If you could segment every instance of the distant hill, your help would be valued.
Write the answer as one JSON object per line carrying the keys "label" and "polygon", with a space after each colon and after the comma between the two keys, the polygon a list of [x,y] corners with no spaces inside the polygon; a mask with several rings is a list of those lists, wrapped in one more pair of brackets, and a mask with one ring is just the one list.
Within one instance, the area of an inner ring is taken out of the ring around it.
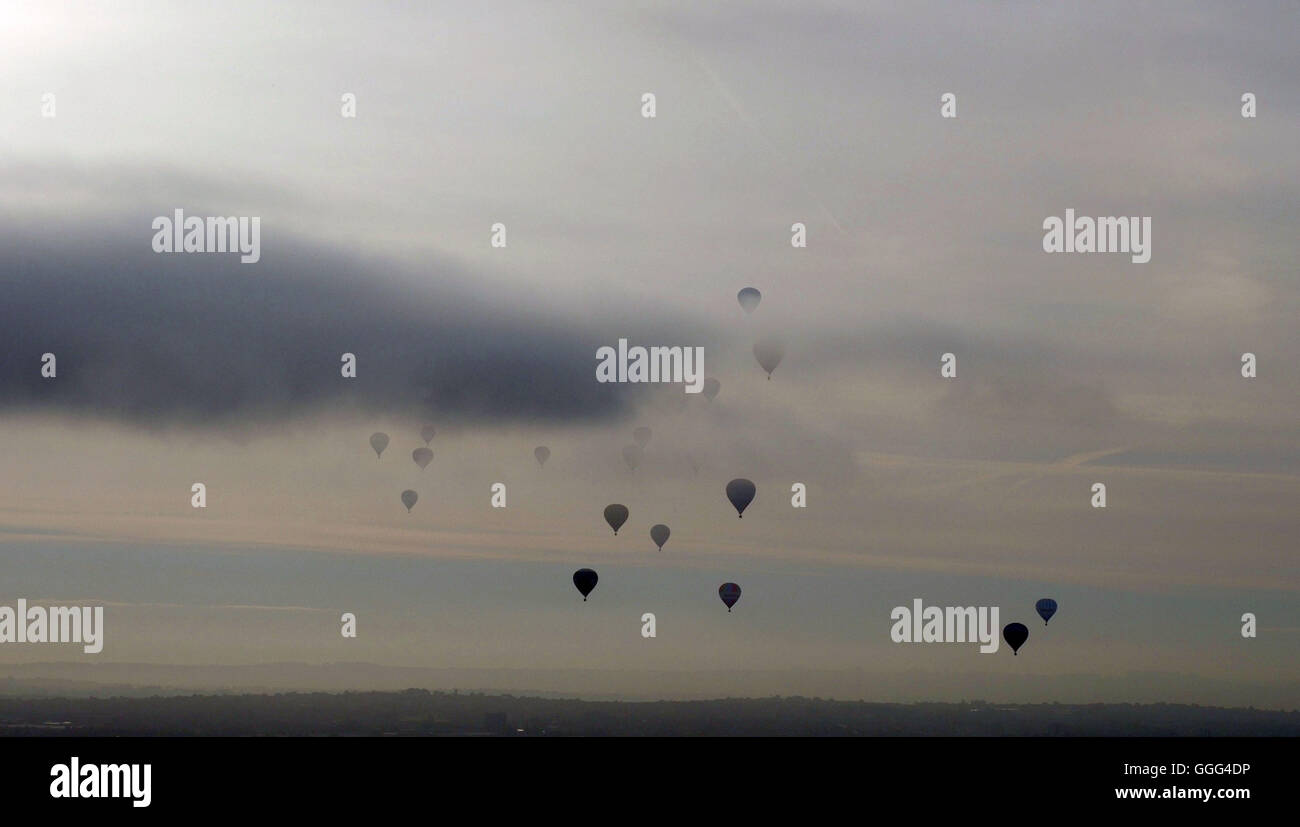
{"label": "distant hill", "polygon": [[1055,701],[1064,704],[1117,703],[1169,703],[1290,710],[1300,709],[1300,683],[1281,676],[1276,683],[1248,684],[1200,675],[1158,672],[1129,672],[1111,675],[1081,674],[1027,674],[1016,670],[960,673],[916,671],[877,673],[861,669],[829,670],[748,670],[488,669],[411,667],[352,662],[316,664],[184,665],[127,663],[84,659],[73,661],[0,664],[0,696],[123,696],[300,692],[397,691],[413,687],[434,690],[624,701],[701,700],[723,697],[802,696],[897,703],[921,701],[954,702],[974,697],[1005,703]]}
{"label": "distant hill", "polygon": [[413,689],[400,692],[303,693],[95,698],[0,698],[0,733],[10,735],[295,736],[859,736],[1300,736],[1300,713],[1166,704],[1137,705],[993,704],[987,702],[892,704],[838,701],[809,698],[722,699],[699,701],[609,702],[468,693],[447,693]]}

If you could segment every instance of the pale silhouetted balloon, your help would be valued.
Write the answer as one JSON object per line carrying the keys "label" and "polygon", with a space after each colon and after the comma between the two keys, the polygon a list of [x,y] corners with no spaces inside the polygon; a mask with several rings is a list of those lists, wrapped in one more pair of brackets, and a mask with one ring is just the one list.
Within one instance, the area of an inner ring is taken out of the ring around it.
{"label": "pale silhouetted balloon", "polygon": [[756,488],[753,482],[747,479],[738,478],[730,481],[726,487],[726,496],[738,512],[738,517],[743,518],[743,512],[756,496]]}
{"label": "pale silhouetted balloon", "polygon": [[719,595],[721,599],[728,608],[729,613],[731,609],[740,598],[741,594],[741,589],[738,584],[729,582],[722,584],[719,588]]}
{"label": "pale silhouetted balloon", "polygon": [[643,451],[641,447],[637,445],[629,445],[624,447],[623,452],[623,458],[631,470],[635,471],[639,465],[643,457]]}
{"label": "pale silhouetted balloon", "polygon": [[436,430],[434,426],[426,424],[421,428],[421,437],[427,445],[433,439],[436,434]]}
{"label": "pale silhouetted balloon", "polygon": [[1029,635],[1029,632],[1026,626],[1020,623],[1012,623],[1005,626],[1002,633],[1004,640],[1013,648],[1013,654],[1018,654],[1018,650],[1026,641]]}
{"label": "pale silhouetted balloon", "polygon": [[598,575],[594,570],[585,568],[577,571],[573,574],[573,581],[575,586],[583,596],[584,603],[588,596],[595,587],[598,581]]}
{"label": "pale silhouetted balloon", "polygon": [[413,490],[406,490],[401,493],[401,500],[407,509],[409,513],[418,500],[418,494]]}
{"label": "pale silhouetted balloon", "polygon": [[617,504],[610,504],[603,510],[604,518],[613,530],[616,536],[620,527],[627,521],[629,514],[629,510],[625,505]]}
{"label": "pale silhouetted balloon", "polygon": [[421,447],[413,450],[412,457],[415,463],[423,470],[426,468],[433,458],[433,453],[431,449],[427,447]]}
{"label": "pale silhouetted balloon", "polygon": [[634,440],[643,450],[648,444],[652,435],[651,429],[643,426],[635,429],[633,433]]}
{"label": "pale silhouetted balloon", "polygon": [[381,432],[377,432],[372,434],[369,441],[372,448],[376,453],[378,459],[389,443],[389,436]]}
{"label": "pale silhouetted balloon", "polygon": [[753,353],[760,366],[767,372],[769,381],[773,371],[778,367],[785,353],[785,344],[779,337],[769,336],[758,341],[753,348]]}
{"label": "pale silhouetted balloon", "polygon": [[721,385],[720,381],[714,378],[705,378],[703,385],[703,394],[710,402],[718,395]]}
{"label": "pale silhouetted balloon", "polygon": [[656,524],[650,528],[650,535],[652,539],[658,546],[661,551],[663,546],[668,540],[670,535],[670,531],[669,527],[663,524]]}
{"label": "pale silhouetted balloon", "polygon": [[539,446],[535,448],[534,454],[539,466],[544,466],[545,462],[549,459],[551,452],[546,446]]}
{"label": "pale silhouetted balloon", "polygon": [[761,300],[761,293],[756,288],[750,287],[746,287],[739,291],[736,298],[744,310],[748,313],[752,313],[754,309],[758,306]]}

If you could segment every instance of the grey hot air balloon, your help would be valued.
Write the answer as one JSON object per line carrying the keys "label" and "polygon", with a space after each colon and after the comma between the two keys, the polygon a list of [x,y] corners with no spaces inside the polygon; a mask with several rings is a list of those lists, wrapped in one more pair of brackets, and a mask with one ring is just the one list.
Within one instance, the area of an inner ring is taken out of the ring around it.
{"label": "grey hot air balloon", "polygon": [[413,450],[412,457],[415,463],[419,466],[421,470],[424,470],[432,460],[434,455],[432,450],[427,447],[421,447]]}
{"label": "grey hot air balloon", "polygon": [[670,535],[670,531],[669,527],[663,524],[657,524],[651,527],[650,532],[651,539],[656,543],[661,551],[663,546],[668,540]]}
{"label": "grey hot air balloon", "polygon": [[757,342],[753,347],[753,353],[760,366],[767,372],[769,381],[773,371],[778,367],[785,353],[785,344],[779,337],[767,336]]}
{"label": "grey hot air balloon", "polygon": [[407,489],[401,493],[401,500],[407,509],[409,513],[418,500],[418,495],[416,491]]}
{"label": "grey hot air balloon", "polygon": [[643,451],[641,447],[637,445],[629,445],[624,447],[623,452],[623,458],[631,470],[635,471],[638,467],[643,457]]}
{"label": "grey hot air balloon", "polygon": [[427,424],[421,428],[421,436],[426,444],[430,443],[436,434],[436,430],[434,426]]}
{"label": "grey hot air balloon", "polygon": [[629,514],[629,510],[625,505],[619,504],[611,504],[605,507],[603,514],[606,521],[613,530],[614,534],[617,535],[618,529],[627,521]]}
{"label": "grey hot air balloon", "polygon": [[378,459],[389,443],[389,436],[381,432],[377,432],[372,434],[369,441],[372,448],[375,451]]}
{"label": "grey hot air balloon", "polygon": [[762,297],[760,291],[752,287],[744,287],[737,295],[737,300],[746,313],[752,313],[760,303]]}
{"label": "grey hot air balloon", "polygon": [[742,478],[730,480],[726,487],[726,496],[737,511],[739,518],[743,518],[743,512],[756,496],[756,487],[752,481]]}
{"label": "grey hot air balloon", "polygon": [[718,394],[720,390],[720,381],[714,378],[705,378],[703,385],[703,394],[707,400],[712,401]]}
{"label": "grey hot air balloon", "polygon": [[545,462],[549,459],[551,452],[546,446],[539,446],[535,448],[534,453],[536,459],[540,466],[544,466]]}
{"label": "grey hot air balloon", "polygon": [[633,433],[634,440],[643,450],[648,444],[652,435],[651,429],[643,426],[635,429]]}

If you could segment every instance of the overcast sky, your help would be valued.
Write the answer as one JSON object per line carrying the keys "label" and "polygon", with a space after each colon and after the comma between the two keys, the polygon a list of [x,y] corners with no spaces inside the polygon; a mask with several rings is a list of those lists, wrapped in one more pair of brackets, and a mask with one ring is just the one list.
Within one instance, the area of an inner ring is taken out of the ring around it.
{"label": "overcast sky", "polygon": [[[1300,75],[1295,4],[692,3],[412,4],[5,4],[0,16],[0,599],[107,604],[107,645],[93,658],[62,647],[0,646],[0,664],[52,660],[211,664],[356,661],[439,667],[682,671],[698,694],[795,692],[778,681],[738,687],[711,670],[744,669],[1111,676],[1159,671],[1171,698],[1262,705],[1299,705],[1300,363],[1297,352]],[[1019,657],[962,646],[892,644],[889,613],[917,596],[934,605],[994,605],[1032,631]],[[595,382],[595,350],[622,337],[644,345],[701,346],[719,398]],[[181,208],[188,214],[261,216],[261,257],[154,254],[151,221]],[[1044,254],[1042,221],[1069,208],[1088,216],[1151,216],[1153,256]],[[787,357],[768,382],[749,349],[772,330],[788,340]],[[754,479],[759,497],[740,522],[721,493],[732,476]],[[654,429],[642,467],[631,473],[620,455],[637,425]],[[433,463],[422,473],[409,458],[423,422],[437,425]],[[971,696],[974,686],[917,679],[914,698]],[[626,502],[632,517],[615,538],[600,518],[605,503]],[[568,579],[583,565],[602,579],[585,605]],[[822,693],[871,697],[871,686],[830,676]],[[729,579],[745,590],[730,616],[715,593]],[[765,297],[751,317],[734,300],[748,284]],[[1045,595],[1062,607],[1047,629],[1032,612]],[[358,638],[340,638],[341,612],[358,613]],[[647,536],[659,521],[673,529],[662,553]],[[367,443],[376,429],[393,437],[379,461]],[[358,378],[339,377],[341,353],[357,354]],[[1258,614],[1259,638],[1240,637],[1242,613]],[[1128,700],[1124,681],[1111,681],[1096,699]],[[793,482],[808,485],[808,509],[790,508]],[[641,613],[656,612],[659,637],[641,638]],[[492,483],[507,484],[508,508],[489,507]],[[1108,508],[1090,508],[1092,483],[1108,485]],[[59,377],[40,377],[42,353],[57,353]],[[957,94],[957,119],[939,117],[942,93]],[[939,377],[942,353],[957,354],[957,379]],[[192,483],[208,486],[208,508],[190,508]],[[1258,118],[1241,118],[1242,93],[1258,96]],[[1258,355],[1258,377],[1241,378],[1242,353]],[[508,226],[505,250],[488,244],[494,222]],[[792,223],[807,225],[807,249],[790,246]],[[357,118],[340,117],[342,94],[357,95]],[[656,94],[657,117],[641,117],[643,93]],[[408,487],[421,495],[410,515],[397,498]]]}

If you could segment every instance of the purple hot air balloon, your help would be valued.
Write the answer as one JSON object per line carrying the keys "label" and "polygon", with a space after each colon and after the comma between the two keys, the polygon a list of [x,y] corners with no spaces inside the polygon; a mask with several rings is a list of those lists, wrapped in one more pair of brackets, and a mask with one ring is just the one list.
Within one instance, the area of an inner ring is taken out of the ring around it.
{"label": "purple hot air balloon", "polygon": [[721,599],[727,607],[730,613],[731,609],[740,598],[741,594],[741,589],[739,584],[728,582],[721,585],[718,591]]}

